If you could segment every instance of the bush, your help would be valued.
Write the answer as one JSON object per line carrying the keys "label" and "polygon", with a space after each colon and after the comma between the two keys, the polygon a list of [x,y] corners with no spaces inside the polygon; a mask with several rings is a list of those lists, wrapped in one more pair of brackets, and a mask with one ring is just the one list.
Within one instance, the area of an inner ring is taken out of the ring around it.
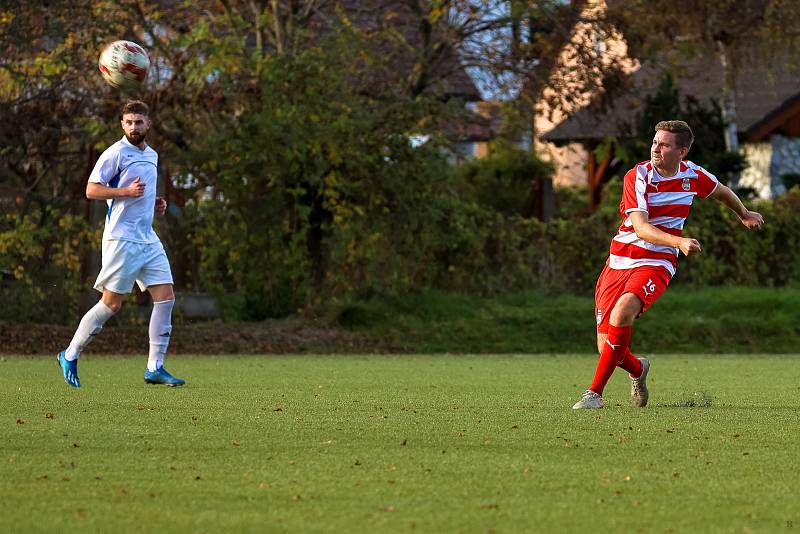
{"label": "bush", "polygon": [[783,183],[787,190],[800,186],[800,173],[786,173],[781,176]]}
{"label": "bush", "polygon": [[466,198],[475,202],[484,209],[510,216],[528,214],[537,199],[532,198],[536,191],[532,184],[545,180],[551,180],[554,172],[553,165],[540,159],[530,151],[504,140],[497,140],[486,158],[467,161],[457,172],[457,180],[464,183],[466,191]]}
{"label": "bush", "polygon": [[25,215],[9,214],[0,220],[0,271],[3,275],[0,285],[3,297],[3,305],[0,309],[0,319],[24,322],[50,322],[57,323],[75,319],[80,313],[80,296],[85,289],[82,270],[83,261],[92,250],[92,245],[101,243],[99,232],[91,229],[82,218],[69,215],[59,215],[55,209],[33,210]]}

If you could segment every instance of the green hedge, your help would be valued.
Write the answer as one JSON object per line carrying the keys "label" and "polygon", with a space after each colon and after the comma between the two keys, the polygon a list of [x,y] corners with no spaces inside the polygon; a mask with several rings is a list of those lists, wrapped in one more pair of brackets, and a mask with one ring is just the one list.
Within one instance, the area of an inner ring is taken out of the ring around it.
{"label": "green hedge", "polygon": [[[566,291],[577,294],[590,294],[607,257],[611,239],[620,221],[618,211],[620,182],[615,182],[607,189],[603,205],[589,217],[569,219],[557,219],[547,224],[536,221],[511,217],[488,220],[479,246],[461,251],[460,262],[452,269],[461,276],[444,288],[471,293],[500,293],[522,289],[540,289]],[[800,189],[794,189],[771,201],[757,201],[748,207],[764,214],[766,225],[759,231],[748,231],[727,207],[713,200],[697,200],[690,215],[683,235],[699,239],[704,253],[690,258],[681,257],[673,284],[693,287],[730,285],[771,287],[797,285],[800,277]]]}
{"label": "green hedge", "polygon": [[[343,327],[381,339],[394,350],[415,353],[592,353],[596,351],[596,341],[593,297],[529,291],[489,298],[436,291],[407,294],[401,298],[375,298],[330,304],[326,311],[330,321]],[[709,287],[700,289],[685,286],[670,288],[634,326],[632,349],[636,354],[670,353],[718,354],[729,353],[778,353],[797,354],[800,343],[800,288]]]}
{"label": "green hedge", "polygon": [[[295,284],[292,273],[261,258],[258,263],[246,263],[247,272],[229,278],[255,284],[269,273],[277,273],[270,284],[274,296],[289,302],[303,302],[312,310],[334,299],[360,298],[371,295],[395,296],[432,289],[483,296],[534,290],[589,296],[607,256],[610,240],[619,222],[618,205],[620,185],[616,180],[607,187],[604,204],[591,216],[556,219],[546,224],[538,220],[499,214],[454,197],[437,196],[439,204],[427,206],[426,215],[409,224],[410,207],[403,224],[397,223],[398,212],[388,212],[382,217],[356,219],[341,232],[331,233],[326,243],[331,262],[321,293]],[[704,253],[680,260],[674,286],[797,286],[800,278],[800,189],[795,189],[771,201],[761,201],[750,206],[765,215],[766,225],[761,231],[748,231],[726,207],[716,201],[697,201],[684,233],[701,241]],[[90,285],[95,273],[86,273],[80,258],[86,258],[87,247],[99,243],[99,234],[73,217],[38,227],[36,217],[7,217],[0,231],[0,266],[4,274],[0,284],[3,295],[0,320],[43,322],[71,322],[81,315],[80,297]],[[253,318],[253,311],[264,305],[252,301],[258,293],[247,293],[248,285],[219,286],[228,319]],[[242,244],[212,237],[206,240],[197,227],[193,230],[191,243],[199,253],[232,254],[225,246],[238,247]],[[276,248],[276,261],[282,262],[300,249]],[[228,265],[218,272],[221,280],[232,266]],[[221,228],[208,219],[205,229]],[[248,250],[242,249],[235,254],[247,258]],[[393,233],[392,224],[407,231]],[[204,266],[214,262],[213,257],[206,257]]]}

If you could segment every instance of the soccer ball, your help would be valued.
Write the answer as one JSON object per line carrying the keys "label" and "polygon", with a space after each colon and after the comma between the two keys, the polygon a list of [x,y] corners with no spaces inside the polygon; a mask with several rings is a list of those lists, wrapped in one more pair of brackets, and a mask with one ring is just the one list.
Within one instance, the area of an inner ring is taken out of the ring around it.
{"label": "soccer ball", "polygon": [[116,88],[129,91],[138,90],[146,78],[150,63],[147,53],[141,46],[131,41],[119,40],[108,45],[102,52],[99,59],[99,69],[106,82]]}

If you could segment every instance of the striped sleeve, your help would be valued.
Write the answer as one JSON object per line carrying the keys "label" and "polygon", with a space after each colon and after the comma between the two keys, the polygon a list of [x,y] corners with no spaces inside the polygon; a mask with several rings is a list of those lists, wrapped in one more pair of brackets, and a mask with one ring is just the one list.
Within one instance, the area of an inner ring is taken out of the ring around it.
{"label": "striped sleeve", "polygon": [[686,164],[697,176],[697,195],[701,198],[707,198],[716,189],[719,184],[718,178],[699,165],[688,160]]}
{"label": "striped sleeve", "polygon": [[624,179],[621,211],[626,215],[634,211],[648,212],[648,205],[646,193],[647,183],[647,173],[645,167],[637,165],[626,173]]}
{"label": "striped sleeve", "polygon": [[699,197],[705,199],[714,192],[719,183],[717,178],[712,174],[701,167],[697,166],[693,169],[698,177],[697,186],[697,193]]}

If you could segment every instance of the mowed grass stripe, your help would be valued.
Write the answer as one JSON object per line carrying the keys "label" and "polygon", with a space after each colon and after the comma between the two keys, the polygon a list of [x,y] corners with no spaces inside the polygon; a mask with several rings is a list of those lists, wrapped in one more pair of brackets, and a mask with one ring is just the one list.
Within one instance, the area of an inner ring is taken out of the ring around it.
{"label": "mowed grass stripe", "polygon": [[606,392],[607,410],[575,413],[570,408],[592,376],[595,357],[571,355],[514,356],[402,356],[170,357],[167,368],[190,382],[185,388],[172,389],[142,384],[143,358],[88,357],[80,362],[82,390],[71,390],[61,380],[54,358],[4,357],[0,363],[0,389],[3,393],[0,452],[0,531],[235,532],[243,531],[342,532],[514,532],[610,529],[617,531],[774,531],[800,524],[795,485],[800,478],[798,432],[800,358],[793,356],[653,356],[650,406],[642,411],[628,406],[629,382],[621,371],[613,377]]}

